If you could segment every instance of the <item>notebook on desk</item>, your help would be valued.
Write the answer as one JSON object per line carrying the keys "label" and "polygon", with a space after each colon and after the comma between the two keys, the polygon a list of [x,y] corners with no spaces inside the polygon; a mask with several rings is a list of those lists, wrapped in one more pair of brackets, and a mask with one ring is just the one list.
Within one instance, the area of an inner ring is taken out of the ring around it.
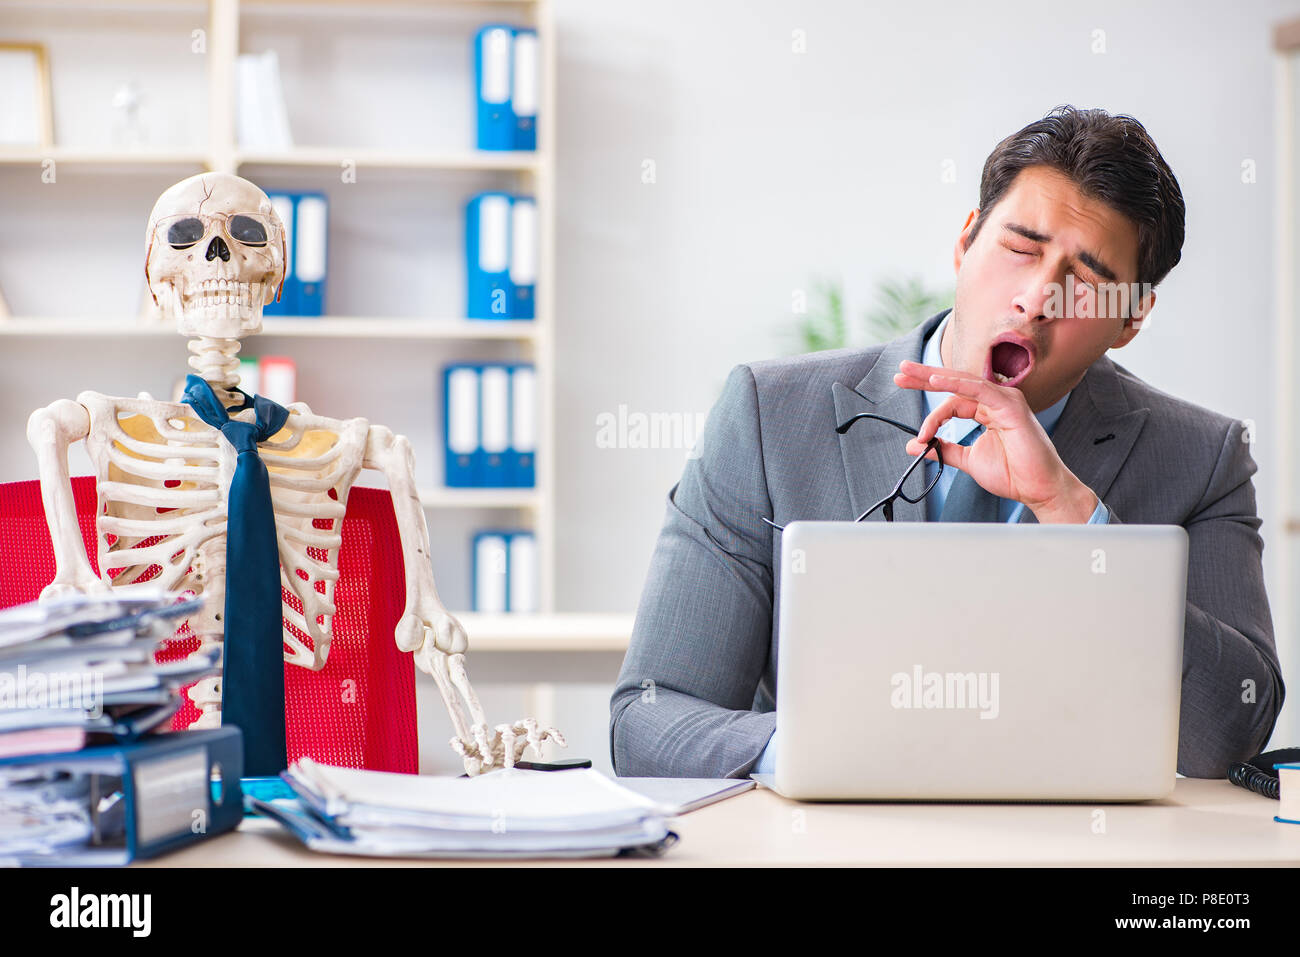
{"label": "notebook on desk", "polygon": [[1176,770],[1188,541],[1180,526],[845,522],[792,522],[782,531],[775,773],[755,779],[788,797],[815,800],[965,800],[1126,801],[1164,798],[1173,790]]}
{"label": "notebook on desk", "polygon": [[746,779],[619,777],[616,782],[622,786],[654,801],[666,816],[679,816],[747,791],[756,786],[754,781]]}

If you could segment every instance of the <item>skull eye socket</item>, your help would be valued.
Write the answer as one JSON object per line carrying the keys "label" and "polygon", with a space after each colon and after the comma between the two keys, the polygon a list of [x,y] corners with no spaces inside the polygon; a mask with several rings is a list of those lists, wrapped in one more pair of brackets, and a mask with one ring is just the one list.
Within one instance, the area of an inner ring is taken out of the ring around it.
{"label": "skull eye socket", "polygon": [[204,224],[198,218],[188,217],[170,224],[167,234],[167,242],[174,247],[179,249],[194,245],[202,239],[205,232]]}
{"label": "skull eye socket", "polygon": [[256,219],[246,215],[235,215],[229,219],[229,231],[231,238],[246,245],[265,245],[267,241],[267,232],[263,224]]}

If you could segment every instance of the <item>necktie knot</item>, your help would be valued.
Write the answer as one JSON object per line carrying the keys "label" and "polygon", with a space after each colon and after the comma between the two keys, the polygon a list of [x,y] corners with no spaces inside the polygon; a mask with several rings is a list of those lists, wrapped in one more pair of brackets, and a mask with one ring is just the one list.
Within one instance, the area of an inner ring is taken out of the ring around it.
{"label": "necktie knot", "polygon": [[257,453],[257,428],[252,424],[232,420],[225,423],[219,427],[223,435],[240,455],[250,452]]}
{"label": "necktie knot", "polygon": [[191,374],[187,378],[183,401],[192,407],[199,418],[222,433],[238,453],[255,452],[259,442],[265,441],[280,431],[289,417],[288,410],[264,396],[249,396],[238,389],[234,390],[244,397],[243,403],[235,409],[241,411],[252,406],[255,410],[255,422],[251,423],[231,419],[227,410],[217,398],[210,384],[197,375]]}

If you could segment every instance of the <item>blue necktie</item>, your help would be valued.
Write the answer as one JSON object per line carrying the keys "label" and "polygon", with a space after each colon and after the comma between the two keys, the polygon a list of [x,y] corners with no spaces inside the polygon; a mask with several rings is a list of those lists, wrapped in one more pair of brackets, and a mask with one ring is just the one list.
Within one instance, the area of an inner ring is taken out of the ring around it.
{"label": "blue necktie", "polygon": [[[938,520],[944,522],[999,522],[1000,499],[984,489],[965,471],[957,470],[957,476],[950,486]],[[982,424],[969,433],[959,444],[965,446],[971,446],[984,431]]]}
{"label": "blue necktie", "polygon": [[288,410],[261,396],[251,397],[239,390],[245,401],[235,411],[255,407],[256,423],[233,421],[209,384],[198,375],[189,374],[183,399],[206,424],[218,429],[238,453],[230,489],[228,510],[224,626],[224,657],[221,683],[223,723],[241,728],[245,747],[244,772],[247,776],[274,776],[287,767],[285,716],[281,574],[268,472],[258,453],[257,444],[278,433],[288,418]]}

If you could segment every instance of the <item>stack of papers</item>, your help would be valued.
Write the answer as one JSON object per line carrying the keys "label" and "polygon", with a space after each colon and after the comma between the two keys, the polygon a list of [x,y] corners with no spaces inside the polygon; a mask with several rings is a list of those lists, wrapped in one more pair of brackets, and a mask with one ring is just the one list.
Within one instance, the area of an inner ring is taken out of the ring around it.
{"label": "stack of papers", "polygon": [[270,801],[248,800],[251,808],[279,822],[312,849],[326,852],[363,855],[468,858],[538,858],[660,854],[676,841],[657,802],[627,789],[592,769],[553,771],[501,769],[474,777],[435,777],[360,770],[322,765],[303,757],[282,775],[298,797]]}
{"label": "stack of papers", "polygon": [[96,595],[76,595],[47,602],[35,602],[0,611],[0,758],[79,749],[89,743],[129,742],[163,725],[181,706],[179,688],[219,670],[219,650],[160,665],[153,658],[162,641],[171,637],[180,621],[202,608],[201,599],[184,601],[155,589]]}
{"label": "stack of papers", "polygon": [[122,759],[98,756],[88,745],[129,744],[160,730],[181,705],[180,687],[219,670],[219,653],[158,665],[153,655],[182,621],[203,607],[200,600],[184,601],[153,588],[36,602],[0,611],[0,861],[51,863],[73,861],[91,845],[124,848],[127,831]]}
{"label": "stack of papers", "polygon": [[33,767],[0,767],[0,863],[19,862],[30,856],[38,858],[78,852],[91,841],[93,832],[91,800],[92,780],[89,775],[74,775],[58,770]]}

